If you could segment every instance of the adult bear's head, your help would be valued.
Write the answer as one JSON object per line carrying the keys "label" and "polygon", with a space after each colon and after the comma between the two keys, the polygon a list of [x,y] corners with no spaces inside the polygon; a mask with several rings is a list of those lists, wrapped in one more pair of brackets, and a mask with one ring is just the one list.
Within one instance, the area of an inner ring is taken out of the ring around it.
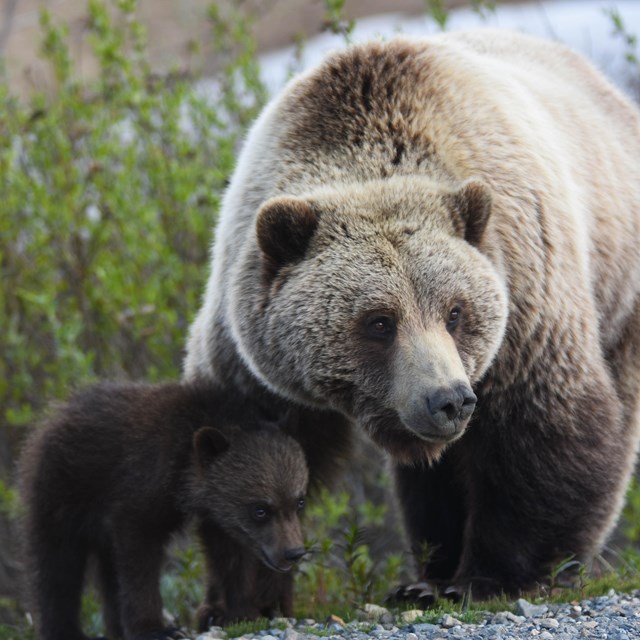
{"label": "adult bear's head", "polygon": [[297,402],[338,410],[363,425],[371,437],[399,460],[435,459],[447,444],[462,436],[477,401],[471,386],[485,372],[502,341],[507,317],[507,300],[503,283],[487,258],[479,249],[491,215],[491,194],[483,184],[473,179],[449,189],[424,177],[408,176],[322,189],[301,197],[279,196],[266,201],[257,213],[255,238],[246,245],[247,255],[235,276],[232,298],[232,330],[240,351],[250,368],[269,388]]}

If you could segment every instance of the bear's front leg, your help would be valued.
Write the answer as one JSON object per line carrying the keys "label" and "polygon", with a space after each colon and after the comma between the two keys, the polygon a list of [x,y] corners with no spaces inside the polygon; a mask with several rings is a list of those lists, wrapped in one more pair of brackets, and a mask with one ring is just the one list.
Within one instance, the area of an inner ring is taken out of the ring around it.
{"label": "bear's front leg", "polygon": [[[396,490],[402,509],[405,525],[417,567],[419,580],[427,583],[438,584],[446,583],[452,579],[460,562],[465,521],[465,512],[464,497],[456,468],[455,444],[436,462],[431,465],[396,466],[395,471]],[[417,589],[424,592],[424,587]]]}
{"label": "bear's front leg", "polygon": [[159,586],[160,572],[163,561],[164,537],[159,537],[151,527],[140,530],[131,526],[131,522],[124,522],[117,529],[114,535],[114,556],[119,588],[119,608],[125,640],[159,640],[183,638],[185,634],[173,627],[165,627],[162,615],[162,603]]}
{"label": "bear's front leg", "polygon": [[[453,587],[465,589],[469,584],[475,599],[502,593],[513,596],[547,582],[554,567],[570,558],[585,562],[599,550],[617,517],[628,478],[627,451],[619,405],[605,378],[594,371],[590,377],[592,384],[563,395],[563,388],[546,389],[549,395],[532,406],[524,406],[513,393],[513,403],[487,401],[482,404],[468,433],[460,440],[458,448],[460,476],[465,485],[467,515],[460,563],[452,581]],[[499,407],[502,412],[491,411],[489,407]]]}
{"label": "bear's front leg", "polygon": [[198,532],[206,562],[206,585],[205,598],[197,612],[197,627],[199,631],[205,631],[211,626],[223,626],[241,620],[252,620],[260,617],[260,612],[255,593],[259,561],[250,550],[246,548],[216,523],[204,516],[198,523]]}
{"label": "bear's front leg", "polygon": [[262,617],[273,618],[278,616],[293,617],[294,595],[294,576],[293,571],[284,573],[276,572],[260,563],[257,567],[257,574],[255,586],[255,599],[257,603]]}

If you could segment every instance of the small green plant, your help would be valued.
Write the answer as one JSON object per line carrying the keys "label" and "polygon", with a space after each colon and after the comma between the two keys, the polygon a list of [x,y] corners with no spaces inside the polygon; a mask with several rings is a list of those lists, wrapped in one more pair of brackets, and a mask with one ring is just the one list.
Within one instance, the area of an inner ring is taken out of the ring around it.
{"label": "small green plant", "polygon": [[312,531],[315,537],[307,544],[314,552],[309,561],[303,563],[297,576],[296,589],[300,606],[315,616],[318,610],[335,613],[344,611],[369,602],[383,601],[390,587],[398,581],[404,568],[403,555],[387,552],[382,559],[373,559],[369,542],[382,527],[386,509],[386,505],[376,505],[367,500],[356,508],[350,504],[349,496],[345,491],[334,495],[323,489],[309,508],[306,519],[307,530]]}
{"label": "small green plant", "polygon": [[344,12],[345,0],[324,0],[325,10],[325,17],[324,21],[326,28],[335,34],[343,36],[346,43],[350,43],[352,34],[355,27],[355,20],[346,18]]}
{"label": "small green plant", "polygon": [[[424,0],[427,12],[436,23],[440,30],[444,31],[448,28],[449,12],[446,7],[444,0]],[[484,19],[490,14],[495,12],[496,6],[495,0],[470,0],[469,3],[474,12]]]}
{"label": "small green plant", "polygon": [[639,42],[637,34],[629,31],[619,10],[614,6],[603,9],[604,14],[609,18],[613,27],[613,35],[621,40],[625,49],[624,54],[626,60],[629,66],[628,71],[630,86],[635,95],[636,100],[640,100],[640,53],[638,49]]}
{"label": "small green plant", "polygon": [[96,590],[92,585],[82,593],[80,616],[82,628],[91,637],[95,637],[104,636],[105,632],[104,621],[102,613],[102,608],[100,599]]}
{"label": "small green plant", "polygon": [[6,514],[11,518],[15,518],[17,515],[20,509],[16,490],[8,485],[7,483],[0,479],[0,511]]}
{"label": "small green plant", "polygon": [[620,12],[615,6],[603,8],[603,13],[610,19],[613,26],[613,34],[623,40],[625,47],[625,59],[636,68],[640,65],[640,61],[638,55],[638,39],[637,35],[628,31],[625,24],[622,16]]}
{"label": "small green plant", "polygon": [[447,10],[445,9],[443,0],[425,0],[426,9],[428,13],[433,19],[443,32],[446,28],[449,15]]}
{"label": "small green plant", "polygon": [[496,0],[471,0],[471,6],[474,11],[482,18],[487,18],[491,14],[495,13],[497,2],[496,4]]}
{"label": "small green plant", "polygon": [[256,634],[263,630],[270,628],[270,621],[266,618],[260,618],[253,621],[243,621],[232,624],[225,628],[226,633],[228,638],[235,638],[247,634]]}
{"label": "small green plant", "polygon": [[169,565],[161,580],[161,593],[164,607],[176,621],[179,625],[189,627],[193,622],[193,613],[202,601],[204,596],[204,562],[202,554],[197,546],[193,544],[182,544],[172,551]]}
{"label": "small green plant", "polygon": [[625,506],[623,510],[622,519],[622,530],[627,540],[632,544],[640,542],[640,483],[637,478],[633,477],[627,490]]}
{"label": "small green plant", "polygon": [[0,640],[35,640],[35,633],[33,627],[25,625],[18,625],[0,624]]}

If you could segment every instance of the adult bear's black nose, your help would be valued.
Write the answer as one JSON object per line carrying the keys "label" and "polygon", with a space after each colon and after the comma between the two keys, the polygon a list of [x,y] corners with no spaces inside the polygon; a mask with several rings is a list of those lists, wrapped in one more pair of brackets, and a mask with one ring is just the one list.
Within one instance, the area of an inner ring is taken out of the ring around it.
{"label": "adult bear's black nose", "polygon": [[469,386],[465,384],[460,384],[449,387],[443,387],[438,389],[427,397],[427,406],[429,411],[430,417],[436,426],[445,431],[456,430],[457,424],[469,418],[474,409],[477,398]]}
{"label": "adult bear's black nose", "polygon": [[305,547],[297,547],[295,548],[285,549],[284,555],[286,560],[292,562],[296,562],[300,560],[306,553]]}

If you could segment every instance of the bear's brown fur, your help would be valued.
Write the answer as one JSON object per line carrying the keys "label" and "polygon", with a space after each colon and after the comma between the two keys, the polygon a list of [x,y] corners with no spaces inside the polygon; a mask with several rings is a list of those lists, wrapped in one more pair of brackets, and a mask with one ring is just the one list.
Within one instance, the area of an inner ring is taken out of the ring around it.
{"label": "bear's brown fur", "polygon": [[422,577],[456,585],[472,582],[474,595],[519,591],[544,578],[552,565],[572,554],[584,560],[600,548],[619,515],[638,446],[638,393],[640,385],[640,126],[637,110],[583,59],[560,45],[506,32],[484,30],[353,46],[292,82],[265,110],[252,129],[223,204],[205,301],[191,330],[184,376],[224,383],[231,393],[251,393],[265,386],[277,400],[312,408],[317,422],[309,441],[319,456],[337,450],[331,435],[348,420],[359,424],[396,459],[398,488],[412,545],[434,552],[419,568]]}
{"label": "bear's brown fur", "polygon": [[184,527],[192,517],[197,518],[208,570],[207,595],[198,615],[198,627],[276,613],[292,614],[292,579],[289,570],[305,551],[299,519],[307,483],[307,468],[301,447],[272,422],[263,423],[260,416],[208,385],[102,383],[80,391],[66,404],[60,406],[26,444],[19,463],[21,494],[25,507],[23,531],[29,605],[35,616],[37,632],[43,640],[79,640],[85,637],[78,625],[78,612],[87,559],[95,555],[108,635],[127,639],[182,637],[177,629],[163,628],[159,581],[164,548],[171,535]]}

